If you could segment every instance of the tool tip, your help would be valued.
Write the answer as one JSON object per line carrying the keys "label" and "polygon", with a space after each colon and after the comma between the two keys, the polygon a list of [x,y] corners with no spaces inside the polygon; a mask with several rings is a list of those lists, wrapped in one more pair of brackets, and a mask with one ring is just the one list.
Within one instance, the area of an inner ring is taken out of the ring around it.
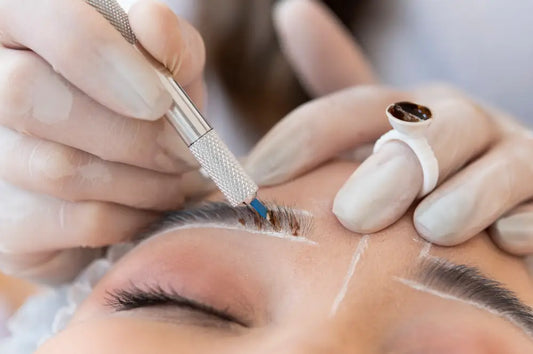
{"label": "tool tip", "polygon": [[265,205],[260,202],[256,197],[255,199],[254,199],[250,202],[250,206],[252,206],[257,212],[263,218],[268,220],[268,210],[265,206]]}

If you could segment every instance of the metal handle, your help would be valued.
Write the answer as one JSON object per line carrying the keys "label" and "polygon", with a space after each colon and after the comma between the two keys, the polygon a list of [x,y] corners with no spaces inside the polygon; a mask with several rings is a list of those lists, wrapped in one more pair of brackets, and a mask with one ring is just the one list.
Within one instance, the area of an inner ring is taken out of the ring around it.
{"label": "metal handle", "polygon": [[156,71],[161,81],[173,99],[173,105],[167,113],[166,117],[176,130],[187,145],[191,145],[207,133],[212,130],[212,128],[188,96],[184,90],[174,79],[171,74],[167,69],[143,48],[139,45],[130,25],[128,15],[116,0],[84,0],[106,18],[110,24],[114,26],[128,42],[136,47],[149,61]]}
{"label": "metal handle", "polygon": [[246,173],[236,158],[230,151],[203,117],[195,105],[182,88],[173,78],[169,71],[156,60],[139,45],[129,23],[128,15],[115,0],[84,0],[92,6],[110,22],[122,35],[127,41],[133,45],[151,62],[165,87],[172,96],[174,103],[166,115],[167,119],[177,131],[195,157],[203,168],[233,206],[243,203],[250,203],[255,197],[258,187]]}

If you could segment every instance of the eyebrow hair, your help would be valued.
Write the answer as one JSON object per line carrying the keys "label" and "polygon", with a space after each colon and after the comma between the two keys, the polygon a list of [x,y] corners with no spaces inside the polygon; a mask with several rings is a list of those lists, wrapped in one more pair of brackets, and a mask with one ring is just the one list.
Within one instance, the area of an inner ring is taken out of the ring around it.
{"label": "eyebrow hair", "polygon": [[191,228],[195,225],[205,227],[225,225],[230,226],[247,231],[255,231],[267,233],[284,233],[295,238],[300,238],[304,241],[311,241],[303,237],[310,233],[312,225],[312,217],[310,213],[285,206],[279,205],[270,202],[260,201],[266,206],[269,211],[269,220],[264,219],[256,211],[249,207],[245,206],[241,206],[233,207],[227,203],[223,202],[207,202],[193,208],[168,212],[160,219],[150,225],[134,237],[134,241],[142,241],[162,232],[173,229],[186,228]]}
{"label": "eyebrow hair", "polygon": [[533,309],[522,302],[515,293],[504,287],[503,284],[482,274],[478,268],[462,264],[458,265],[443,259],[432,257],[421,261],[417,277],[421,283],[429,288],[476,305],[485,309],[492,313],[500,316],[521,328],[531,337],[533,333]]}

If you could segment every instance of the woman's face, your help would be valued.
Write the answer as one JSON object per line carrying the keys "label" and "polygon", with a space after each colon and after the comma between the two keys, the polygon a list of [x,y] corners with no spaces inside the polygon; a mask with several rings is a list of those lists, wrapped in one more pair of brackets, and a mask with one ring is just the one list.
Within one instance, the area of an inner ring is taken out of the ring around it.
{"label": "woman's face", "polygon": [[533,285],[521,260],[500,252],[483,233],[462,246],[451,248],[431,247],[417,236],[409,215],[381,233],[365,236],[351,233],[342,228],[331,213],[332,201],[336,192],[356,166],[349,163],[332,163],[290,183],[260,191],[260,197],[267,202],[291,206],[297,214],[275,212],[275,227],[264,226],[245,210],[238,211],[217,205],[205,209],[203,213],[182,213],[170,220],[124,257],[97,286],[66,329],[43,346],[38,353],[230,353],[532,353],[533,317],[525,304],[533,304]]}

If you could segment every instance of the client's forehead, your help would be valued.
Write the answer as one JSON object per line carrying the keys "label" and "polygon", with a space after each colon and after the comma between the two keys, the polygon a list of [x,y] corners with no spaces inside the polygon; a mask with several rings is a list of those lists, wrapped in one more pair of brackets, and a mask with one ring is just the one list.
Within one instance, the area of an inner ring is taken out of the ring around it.
{"label": "client's forehead", "polygon": [[[398,279],[408,279],[421,270],[421,264],[426,260],[450,261],[454,264],[474,267],[489,279],[493,279],[517,294],[526,305],[533,304],[532,284],[523,261],[500,251],[484,232],[462,245],[451,248],[432,245],[420,238],[412,224],[412,212],[409,212],[395,224],[380,232],[370,235],[361,235],[350,232],[340,225],[331,211],[334,197],[341,186],[357,167],[355,164],[343,162],[330,164],[285,185],[262,190],[260,197],[267,200],[272,200],[301,209],[309,211],[314,219],[312,232],[308,237],[317,244],[317,248],[305,250],[308,255],[312,254],[316,257],[314,262],[305,262],[299,270],[308,269],[301,277],[307,277],[316,283],[327,284],[326,278],[331,277],[342,268],[344,277],[337,291],[334,285],[332,289],[336,294],[328,293],[325,298],[335,295],[330,311],[335,312],[338,307],[354,302],[356,307],[378,308],[386,312],[389,305],[392,312],[398,305],[391,298],[391,302],[384,302],[383,294],[396,293],[395,300],[409,298],[408,289],[398,285]],[[316,263],[321,261],[324,267],[329,266],[332,273],[318,271]],[[454,276],[465,276],[469,271],[463,269],[463,274],[458,267]],[[363,296],[374,293],[381,296]],[[310,255],[306,260],[313,259]]]}
{"label": "client's forehead", "polygon": [[[368,274],[378,276],[374,269],[394,269],[396,274],[400,274],[402,269],[411,270],[422,257],[437,257],[450,260],[455,263],[471,265],[479,268],[487,275],[507,285],[524,296],[523,299],[529,304],[533,304],[533,295],[529,290],[531,286],[526,268],[521,258],[511,256],[499,250],[484,232],[464,244],[454,247],[441,247],[429,244],[418,235],[412,223],[412,212],[408,212],[401,220],[384,230],[368,236],[365,258],[360,262],[367,265]],[[313,230],[309,238],[317,243],[324,253],[330,257],[329,253],[343,250],[350,254],[355,251],[363,235],[355,234],[342,227],[331,211],[334,198],[340,187],[355,170],[358,164],[346,162],[336,162],[324,166],[308,174],[283,185],[260,189],[259,196],[263,199],[277,202],[310,212],[313,216]]]}
{"label": "client's forehead", "polygon": [[[267,201],[301,210],[307,211],[313,216],[313,231],[311,236],[315,242],[324,244],[328,241],[338,244],[358,242],[362,235],[349,231],[342,226],[331,211],[334,198],[339,189],[359,165],[349,162],[335,162],[326,165],[290,182],[277,186],[261,188],[259,192],[259,198]],[[427,252],[427,247],[431,247],[431,253],[440,257],[445,257],[458,262],[467,262],[487,267],[487,271],[496,271],[501,267],[494,265],[500,262],[510,262],[514,264],[522,264],[520,259],[502,252],[490,241],[484,232],[470,241],[455,247],[440,247],[433,245],[429,245],[418,235],[412,223],[412,210],[398,222],[383,230],[370,235],[374,248],[383,248],[382,252],[390,252],[391,259],[395,258],[395,254],[405,261],[416,259],[420,252]],[[221,195],[214,195],[209,200],[221,200]]]}

